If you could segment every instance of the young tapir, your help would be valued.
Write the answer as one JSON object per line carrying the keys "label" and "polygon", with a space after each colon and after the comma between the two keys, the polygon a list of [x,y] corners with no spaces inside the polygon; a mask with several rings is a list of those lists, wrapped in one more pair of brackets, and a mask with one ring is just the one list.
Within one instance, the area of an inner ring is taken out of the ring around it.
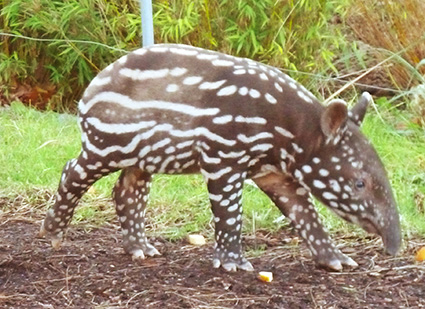
{"label": "young tapir", "polygon": [[124,250],[137,260],[160,253],[147,241],[145,233],[145,211],[152,174],[161,173],[171,174],[202,173],[207,184],[215,225],[215,245],[212,265],[231,271],[239,269],[252,270],[252,265],[244,257],[241,244],[242,206],[241,202],[243,181],[250,178],[265,192],[299,232],[320,265],[339,271],[344,265],[357,266],[356,262],[335,247],[322,226],[311,199],[315,197],[344,219],[359,225],[369,232],[380,235],[388,253],[396,255],[401,243],[399,217],[386,173],[378,155],[359,129],[371,97],[367,92],[363,94],[356,105],[349,111],[342,100],[334,100],[325,107],[305,88],[275,68],[253,61],[184,45],[156,45],[131,52],[106,68],[91,82],[79,104],[79,117],[82,133],[82,151],[78,158],[70,160],[64,168],[54,206],[48,211],[40,233],[49,236],[54,247],[58,247],[80,198],[96,180],[114,171],[123,170],[112,192],[122,230]]}

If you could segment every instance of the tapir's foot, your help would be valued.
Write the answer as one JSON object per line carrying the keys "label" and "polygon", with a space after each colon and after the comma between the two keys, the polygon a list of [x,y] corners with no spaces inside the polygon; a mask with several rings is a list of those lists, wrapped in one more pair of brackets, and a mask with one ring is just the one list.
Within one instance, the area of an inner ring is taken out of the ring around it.
{"label": "tapir's foot", "polygon": [[253,271],[254,269],[251,263],[241,254],[233,254],[230,252],[222,252],[216,250],[214,254],[213,261],[213,267],[216,268],[223,267],[227,271],[237,271],[238,269],[246,271]]}
{"label": "tapir's foot", "polygon": [[132,256],[132,260],[136,262],[144,260],[147,256],[154,256],[161,255],[159,251],[152,245],[148,242],[147,241],[143,241],[143,243],[137,244],[133,244],[129,246],[128,245],[124,245],[124,250]]}
{"label": "tapir's foot", "polygon": [[351,267],[353,268],[358,267],[358,264],[352,259],[344,254],[339,250],[335,248],[334,247],[332,252],[327,251],[325,255],[324,252],[321,252],[320,256],[316,257],[316,260],[319,265],[325,268],[336,271],[340,271],[342,270],[344,266]]}
{"label": "tapir's foot", "polygon": [[44,221],[43,222],[40,228],[39,235],[40,237],[44,237],[50,240],[51,242],[52,247],[56,250],[60,249],[64,233],[64,231],[60,231],[56,233],[54,232],[49,231],[45,228]]}
{"label": "tapir's foot", "polygon": [[219,259],[213,259],[213,267],[218,269],[221,265],[226,271],[237,271],[238,269],[246,271],[253,271],[254,269],[251,263],[244,258],[239,261],[227,261],[223,262]]}

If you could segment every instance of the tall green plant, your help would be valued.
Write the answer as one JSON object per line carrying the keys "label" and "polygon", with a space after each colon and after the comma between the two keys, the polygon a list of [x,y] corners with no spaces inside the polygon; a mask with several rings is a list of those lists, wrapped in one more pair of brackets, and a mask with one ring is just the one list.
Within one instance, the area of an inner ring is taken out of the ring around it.
{"label": "tall green plant", "polygon": [[[124,53],[118,49],[131,50],[140,46],[140,15],[137,1],[123,0],[77,0],[3,0],[3,8],[0,14],[0,27],[8,32],[40,39],[50,39],[54,41],[36,41],[19,38],[6,38],[0,44],[0,54],[3,59],[7,59],[8,65],[0,73],[0,79],[43,88],[48,84],[53,85],[57,92],[50,106],[55,109],[72,108],[89,82],[97,72]],[[343,38],[339,36],[335,37],[328,23],[339,1],[311,0],[265,0],[261,1],[249,0],[158,0],[153,3],[155,35],[156,42],[183,43],[216,50],[239,56],[252,58],[272,65],[297,71],[319,72],[325,66],[329,66],[335,52]],[[79,42],[90,41],[101,43],[116,49],[109,49],[103,45]],[[301,75],[295,77],[303,82],[307,79]],[[13,88],[12,82],[3,87]]]}
{"label": "tall green plant", "polygon": [[[50,41],[39,41],[17,38],[8,39],[7,44],[3,43],[1,47],[1,55],[15,55],[19,61],[19,70],[14,71],[14,77],[26,84],[45,86],[50,83],[56,86],[58,96],[66,98],[65,102],[56,101],[51,107],[58,109],[65,107],[72,107],[88,83],[98,71],[118,57],[121,53],[97,44],[74,42],[74,40],[96,42],[119,48],[139,46],[139,35],[140,21],[137,15],[128,11],[136,8],[100,0],[64,1],[56,1],[40,0],[36,1],[16,0],[6,4],[1,13],[4,28],[17,35],[23,35],[35,38],[48,38]],[[0,71],[0,79],[10,78],[11,70]]]}

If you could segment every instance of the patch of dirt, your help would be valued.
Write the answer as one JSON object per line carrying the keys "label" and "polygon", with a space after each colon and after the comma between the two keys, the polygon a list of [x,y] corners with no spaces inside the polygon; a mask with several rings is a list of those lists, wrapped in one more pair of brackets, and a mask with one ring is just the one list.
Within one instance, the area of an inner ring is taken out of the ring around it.
{"label": "patch of dirt", "polygon": [[[361,265],[356,269],[333,273],[316,267],[303,244],[297,244],[297,237],[289,230],[285,230],[276,235],[258,234],[255,239],[245,239],[246,249],[267,248],[260,256],[249,259],[256,268],[256,272],[244,272],[228,273],[221,269],[214,269],[211,262],[212,246],[194,247],[182,241],[174,243],[159,238],[150,240],[162,253],[161,257],[149,258],[138,264],[132,262],[131,258],[123,253],[118,226],[112,225],[85,232],[82,226],[71,226],[62,249],[54,252],[47,240],[36,238],[40,224],[9,212],[6,217],[0,215],[0,308],[252,308],[425,308],[425,264],[414,264],[413,249],[407,249],[401,256],[394,258],[383,255],[380,243],[372,239],[358,240],[334,236],[336,243],[344,243],[345,251]],[[270,283],[261,282],[256,277],[259,270],[272,271],[275,279]]]}

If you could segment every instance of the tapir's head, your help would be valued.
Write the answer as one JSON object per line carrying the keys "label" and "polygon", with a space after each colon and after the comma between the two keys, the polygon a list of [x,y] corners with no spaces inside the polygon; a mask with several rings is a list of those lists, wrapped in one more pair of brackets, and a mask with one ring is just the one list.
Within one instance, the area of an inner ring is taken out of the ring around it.
{"label": "tapir's head", "polygon": [[367,231],[381,236],[388,253],[395,255],[401,246],[401,238],[399,217],[389,181],[382,163],[375,150],[359,129],[367,108],[372,99],[368,93],[364,93],[360,98],[358,103],[349,111],[343,101],[335,100],[327,106],[321,116],[320,128],[323,139],[319,150],[319,154],[312,158],[312,172],[303,179],[311,189],[312,194],[341,217],[350,222],[357,224]]}

